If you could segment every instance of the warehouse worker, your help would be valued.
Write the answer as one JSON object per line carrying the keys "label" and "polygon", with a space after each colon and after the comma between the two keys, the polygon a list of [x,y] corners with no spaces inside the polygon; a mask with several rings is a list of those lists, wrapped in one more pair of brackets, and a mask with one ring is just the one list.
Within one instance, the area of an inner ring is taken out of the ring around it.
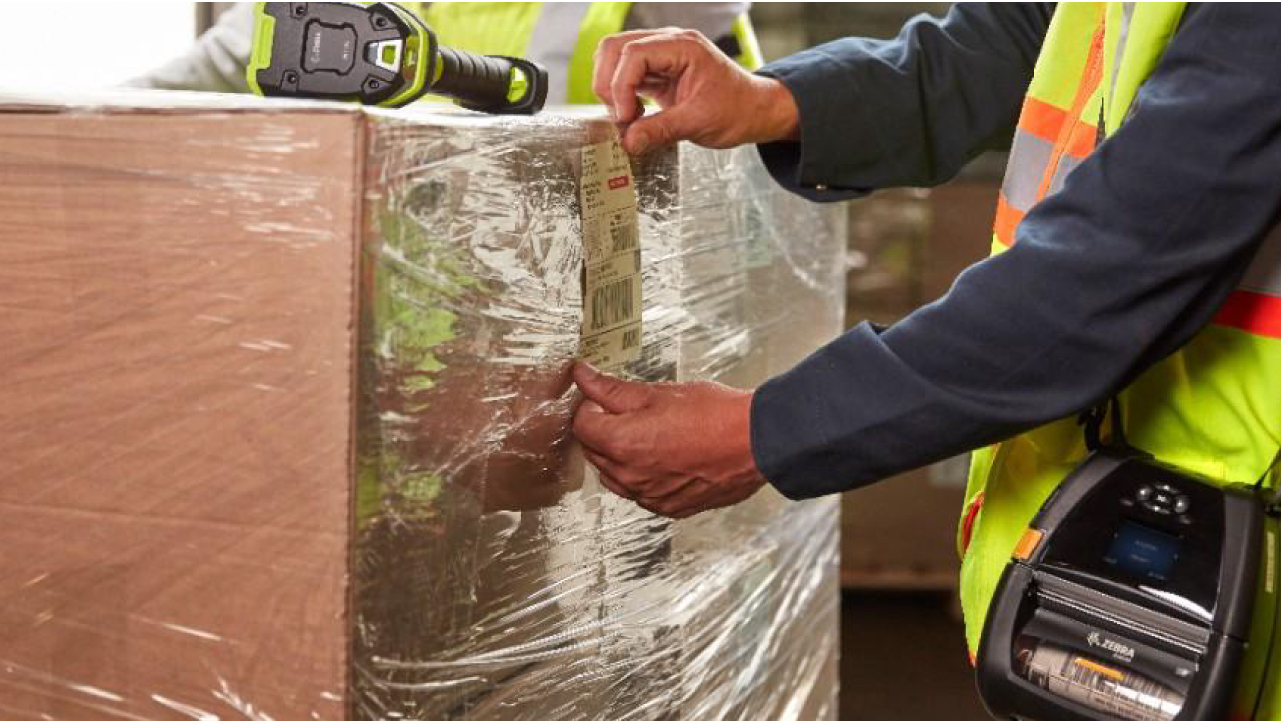
{"label": "warehouse worker", "polygon": [[[550,72],[548,104],[593,104],[598,102],[592,90],[592,57],[600,39],[624,29],[678,27],[694,29],[716,40],[718,46],[751,70],[761,65],[760,51],[747,14],[750,2],[644,3],[548,3],[446,2],[442,3],[403,3],[420,12],[442,45],[474,53],[519,56],[538,62]],[[128,84],[136,87],[247,93],[246,68],[250,56],[254,3],[237,3],[183,55]]]}
{"label": "warehouse worker", "polygon": [[[1019,536],[1050,492],[1087,453],[1077,415],[1117,393],[1129,442],[1157,459],[1225,483],[1275,482],[1268,471],[1281,443],[1281,233],[1281,10],[1273,5],[1148,3],[956,5],[943,20],[914,19],[894,41],[841,40],[782,59],[755,76],[739,69],[697,34],[667,31],[627,33],[606,39],[600,48],[595,87],[624,129],[623,144],[634,153],[684,138],[718,148],[754,142],[776,181],[815,201],[851,198],[885,186],[941,184],[983,150],[1012,148],[998,206],[992,257],[962,273],[946,296],[885,329],[862,323],[752,394],[709,384],[648,385],[622,382],[579,365],[575,376],[586,397],[574,428],[610,489],[658,513],[681,517],[745,499],[766,483],[797,500],[847,490],[962,452],[975,450],[958,545],[964,554],[961,591],[970,650],[976,650],[990,597]],[[1281,678],[1273,673],[1261,718],[1281,719]],[[645,116],[636,98],[642,88],[663,108]]]}

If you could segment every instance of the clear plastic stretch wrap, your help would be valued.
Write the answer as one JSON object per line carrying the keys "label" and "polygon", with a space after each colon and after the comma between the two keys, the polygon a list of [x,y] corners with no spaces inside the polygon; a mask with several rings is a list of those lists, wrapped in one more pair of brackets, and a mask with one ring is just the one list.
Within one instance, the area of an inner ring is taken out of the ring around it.
{"label": "clear plastic stretch wrap", "polygon": [[[790,503],[767,489],[743,505],[677,522],[657,517],[603,490],[573,444],[569,427],[576,396],[567,373],[579,349],[583,312],[582,146],[611,138],[611,125],[593,117],[550,112],[528,120],[461,114],[379,113],[344,106],[134,94],[64,105],[55,99],[0,99],[0,542],[0,718],[20,720],[529,720],[836,719],[838,508],[834,501]],[[747,388],[787,368],[842,328],[843,213],[795,200],[772,184],[750,148],[724,153],[684,147],[633,160],[644,294],[640,352],[619,371],[646,380],[710,379]]]}

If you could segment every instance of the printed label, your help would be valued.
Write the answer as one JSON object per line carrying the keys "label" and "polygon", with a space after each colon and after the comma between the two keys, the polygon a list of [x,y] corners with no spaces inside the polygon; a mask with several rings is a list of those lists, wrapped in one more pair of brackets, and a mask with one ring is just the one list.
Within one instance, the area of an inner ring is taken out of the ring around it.
{"label": "printed label", "polygon": [[637,200],[628,157],[615,139],[582,148],[581,200],[584,256],[583,320],[579,352],[581,358],[602,369],[612,369],[640,357],[642,294]]}

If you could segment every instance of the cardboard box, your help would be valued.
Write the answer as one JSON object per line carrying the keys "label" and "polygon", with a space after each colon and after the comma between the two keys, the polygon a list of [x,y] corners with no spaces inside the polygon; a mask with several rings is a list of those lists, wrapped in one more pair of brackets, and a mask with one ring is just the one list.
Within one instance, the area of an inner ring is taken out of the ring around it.
{"label": "cardboard box", "polygon": [[[67,104],[56,98],[0,100],[0,350],[0,714],[16,719],[616,719],[722,718],[731,709],[762,719],[802,705],[832,718],[836,629],[834,533],[796,536],[793,521],[835,526],[835,501],[793,505],[766,491],[736,509],[675,523],[604,492],[572,448],[568,427],[575,398],[566,374],[578,347],[582,308],[578,159],[582,146],[607,138],[612,128],[599,119],[553,113],[530,119],[451,114],[367,112],[347,106],[135,93]],[[634,162],[644,286],[642,354],[625,372],[647,379],[708,378],[749,386],[786,367],[840,328],[840,223],[831,212],[798,202],[772,186],[750,150],[726,154],[684,148]],[[757,678],[769,695],[721,685],[670,700],[659,680],[676,677],[728,678],[717,665],[763,655],[772,662]],[[734,638],[742,651],[726,658],[690,650],[694,638]],[[719,613],[717,602],[761,598],[769,614]],[[684,597],[691,611],[673,622],[669,609]],[[799,634],[825,645],[822,653],[791,640]],[[792,246],[787,223],[808,231]]]}

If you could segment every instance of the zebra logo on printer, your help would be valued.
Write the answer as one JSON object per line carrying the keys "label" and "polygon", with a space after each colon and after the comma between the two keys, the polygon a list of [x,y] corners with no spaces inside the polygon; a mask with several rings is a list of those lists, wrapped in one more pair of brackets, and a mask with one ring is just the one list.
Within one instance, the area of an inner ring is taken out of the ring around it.
{"label": "zebra logo on printer", "polygon": [[1090,647],[1095,648],[1099,648],[1110,653],[1115,659],[1126,662],[1133,662],[1135,655],[1135,649],[1113,639],[1104,637],[1099,632],[1095,631],[1088,634],[1086,640]]}

